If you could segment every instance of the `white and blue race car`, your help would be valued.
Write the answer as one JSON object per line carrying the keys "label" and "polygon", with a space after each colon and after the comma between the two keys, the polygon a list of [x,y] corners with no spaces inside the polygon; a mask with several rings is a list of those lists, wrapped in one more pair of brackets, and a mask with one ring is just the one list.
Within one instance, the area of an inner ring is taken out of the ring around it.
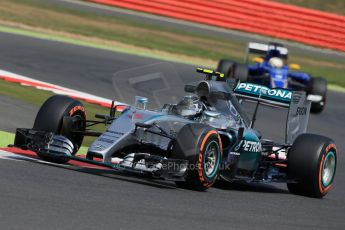
{"label": "white and blue race car", "polygon": [[[287,61],[288,57],[288,49],[282,45],[277,43],[262,44],[258,43],[248,43],[247,52],[244,64],[237,63],[229,60],[221,60],[218,65],[218,71],[223,73],[228,77],[237,79],[243,82],[250,82],[266,86],[270,88],[281,88],[295,90],[301,90],[306,92],[308,99],[312,101],[311,112],[320,113],[324,108],[326,102],[327,86],[327,82],[324,78],[318,77],[314,77],[307,73],[303,72],[297,71],[300,67],[296,64],[292,64],[288,65]],[[254,64],[249,64],[249,55],[251,54],[260,55],[253,58]]]}

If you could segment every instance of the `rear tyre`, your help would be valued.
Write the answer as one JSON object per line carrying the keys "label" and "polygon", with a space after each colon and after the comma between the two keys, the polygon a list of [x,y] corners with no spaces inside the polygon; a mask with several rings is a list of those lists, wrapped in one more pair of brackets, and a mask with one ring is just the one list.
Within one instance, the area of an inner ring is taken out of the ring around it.
{"label": "rear tyre", "polygon": [[234,66],[235,66],[235,62],[228,60],[220,60],[218,64],[217,71],[224,74],[225,75],[225,79],[227,79],[231,76],[233,76]]}
{"label": "rear tyre", "polygon": [[322,96],[322,100],[319,102],[312,102],[311,107],[311,112],[314,113],[318,113],[322,112],[324,108],[326,103],[327,85],[327,81],[323,78],[316,78],[312,77],[309,84],[308,94]]}
{"label": "rear tyre", "polygon": [[319,135],[309,134],[302,134],[296,139],[288,153],[288,175],[289,181],[286,185],[291,193],[312,197],[321,198],[327,194],[333,183],[336,169],[337,157],[337,151],[334,143],[331,139]]}
{"label": "rear tyre", "polygon": [[189,162],[188,168],[186,173],[185,181],[177,181],[176,184],[179,187],[200,191],[204,191],[213,185],[218,177],[222,154],[222,147],[220,138],[217,131],[208,126],[201,124],[186,124],[179,132],[176,140],[173,146],[171,157],[178,159],[187,159]]}
{"label": "rear tyre", "polygon": [[233,79],[241,81],[239,82],[244,82],[248,81],[249,72],[248,67],[247,65],[238,63],[231,61],[225,60],[221,60],[218,65],[217,71],[225,74],[225,78],[223,79]]}
{"label": "rear tyre", "polygon": [[234,67],[234,73],[233,78],[239,80],[241,82],[247,82],[248,80],[249,73],[248,66],[244,64],[236,63]]}
{"label": "rear tyre", "polygon": [[[82,103],[69,97],[60,95],[54,95],[46,100],[39,110],[34,123],[33,129],[42,131],[51,132],[58,135],[62,135],[69,139],[74,145],[74,150],[73,155],[77,152],[81,145],[83,141],[84,135],[80,134],[72,133],[71,129],[82,131],[86,130],[85,129],[86,117],[85,109]],[[38,156],[44,160],[56,163],[67,163],[68,159],[60,157],[56,157],[48,155],[42,153],[38,153]],[[73,126],[68,128],[64,127],[63,129],[63,120],[65,116],[73,117]]]}

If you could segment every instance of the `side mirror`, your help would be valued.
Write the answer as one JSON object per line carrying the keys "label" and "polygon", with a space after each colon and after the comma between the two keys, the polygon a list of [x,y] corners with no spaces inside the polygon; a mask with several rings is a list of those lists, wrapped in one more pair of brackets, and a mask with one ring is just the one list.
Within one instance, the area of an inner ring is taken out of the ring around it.
{"label": "side mirror", "polygon": [[185,92],[189,93],[193,93],[197,90],[197,86],[191,85],[185,85],[184,90]]}
{"label": "side mirror", "polygon": [[302,67],[298,64],[290,64],[289,67],[290,69],[295,70],[300,70],[301,68]]}

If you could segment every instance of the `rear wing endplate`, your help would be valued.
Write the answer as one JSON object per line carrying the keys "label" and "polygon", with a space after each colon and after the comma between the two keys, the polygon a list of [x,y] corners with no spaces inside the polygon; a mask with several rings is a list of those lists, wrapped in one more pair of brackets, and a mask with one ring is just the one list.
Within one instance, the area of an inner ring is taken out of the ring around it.
{"label": "rear wing endplate", "polygon": [[286,126],[286,140],[285,140],[287,144],[292,144],[297,137],[301,134],[306,132],[308,124],[309,118],[310,113],[311,101],[307,100],[306,93],[303,91],[294,91],[291,99]]}

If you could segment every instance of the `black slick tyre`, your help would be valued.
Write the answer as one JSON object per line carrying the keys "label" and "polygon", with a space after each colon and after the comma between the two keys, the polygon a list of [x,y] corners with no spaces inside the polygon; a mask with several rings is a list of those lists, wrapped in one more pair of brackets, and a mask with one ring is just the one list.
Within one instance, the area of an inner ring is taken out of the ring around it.
{"label": "black slick tyre", "polygon": [[296,194],[318,198],[321,198],[327,194],[333,183],[335,175],[337,159],[337,151],[334,142],[330,139],[323,136],[312,134],[303,134],[297,137],[288,153],[287,167],[289,182],[288,180],[287,186],[290,192]]}
{"label": "black slick tyre", "polygon": [[194,123],[185,125],[179,132],[176,140],[173,146],[171,157],[178,159],[187,159],[189,163],[185,180],[176,182],[177,186],[194,190],[203,191],[207,189],[213,185],[218,177],[222,154],[222,147],[221,140],[217,131],[206,125]]}
{"label": "black slick tyre", "polygon": [[312,77],[309,84],[308,90],[308,94],[320,96],[322,97],[322,100],[318,102],[312,102],[311,107],[311,112],[314,113],[318,113],[322,112],[326,104],[327,85],[327,81],[323,78],[320,78]]}
{"label": "black slick tyre", "polygon": [[233,76],[234,66],[235,66],[235,62],[228,60],[220,60],[218,64],[217,71],[224,74],[225,76],[224,80],[225,79],[227,79],[232,76]]}
{"label": "black slick tyre", "polygon": [[236,63],[234,67],[234,69],[233,78],[240,81],[241,82],[247,82],[248,80],[249,73],[248,66],[244,64]]}
{"label": "black slick tyre", "polygon": [[[72,128],[81,131],[85,131],[85,124],[86,116],[85,109],[82,103],[69,97],[60,95],[54,95],[46,100],[43,104],[39,110],[34,123],[33,129],[41,131],[52,132],[58,135],[62,135],[69,139],[74,145],[74,150],[73,155],[77,152],[81,145],[83,141],[84,135],[79,133],[72,133],[70,129]],[[46,155],[38,153],[39,157],[47,161],[58,163],[64,163],[68,162],[68,159]],[[65,116],[74,117],[74,127],[67,128],[63,129],[63,120]]]}

